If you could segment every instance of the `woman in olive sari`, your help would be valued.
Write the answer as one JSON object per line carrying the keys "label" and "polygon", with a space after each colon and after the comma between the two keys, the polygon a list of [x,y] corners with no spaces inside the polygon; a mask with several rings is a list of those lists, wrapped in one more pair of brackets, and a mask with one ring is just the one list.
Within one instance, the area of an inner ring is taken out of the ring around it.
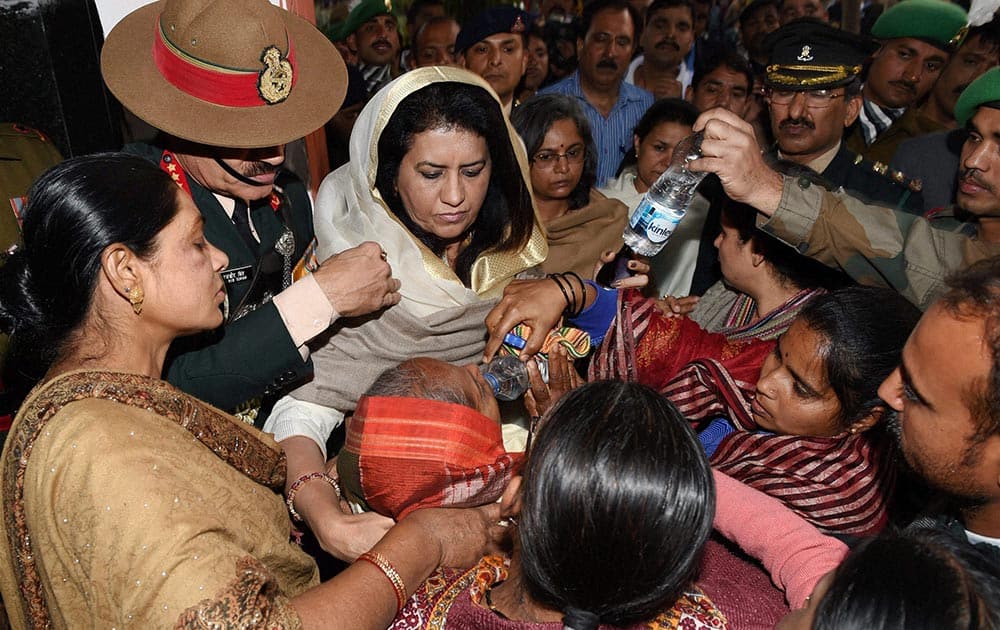
{"label": "woman in olive sari", "polygon": [[0,548],[0,589],[14,627],[243,627],[296,628],[324,623],[333,627],[384,628],[410,593],[439,563],[469,565],[482,555],[497,510],[424,510],[402,521],[362,560],[322,585],[314,561],[290,541],[291,523],[280,493],[285,484],[285,457],[271,438],[159,380],[168,346],[176,337],[220,326],[225,292],[220,274],[228,258],[204,239],[202,218],[190,197],[152,163],[122,155],[98,155],[69,160],[43,175],[30,192],[23,229],[24,244],[0,269],[0,328],[11,334],[12,368],[46,375],[20,408],[6,443],[0,470],[4,538]]}

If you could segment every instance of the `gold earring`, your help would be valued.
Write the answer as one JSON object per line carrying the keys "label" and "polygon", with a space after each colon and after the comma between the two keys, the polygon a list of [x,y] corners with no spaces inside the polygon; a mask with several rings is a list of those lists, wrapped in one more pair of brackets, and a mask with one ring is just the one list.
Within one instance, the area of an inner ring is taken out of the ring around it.
{"label": "gold earring", "polygon": [[137,287],[133,290],[130,288],[125,288],[125,292],[127,295],[130,303],[135,314],[138,315],[142,312],[144,297],[144,293],[141,287]]}

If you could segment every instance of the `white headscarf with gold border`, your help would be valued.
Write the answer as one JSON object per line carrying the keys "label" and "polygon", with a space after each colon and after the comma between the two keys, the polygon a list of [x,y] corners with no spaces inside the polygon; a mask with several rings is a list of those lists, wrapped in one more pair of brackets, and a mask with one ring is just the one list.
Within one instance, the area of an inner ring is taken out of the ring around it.
{"label": "white headscarf with gold border", "polygon": [[[400,101],[421,88],[436,82],[457,82],[484,87],[496,100],[496,95],[482,79],[464,70],[432,66],[411,71],[381,89],[361,112],[351,138],[351,161],[327,177],[320,188],[314,220],[319,244],[320,260],[366,241],[377,241],[387,253],[394,277],[400,279],[402,302],[371,317],[338,320],[313,352],[315,379],[291,393],[294,401],[314,404],[311,410],[283,399],[268,422],[271,427],[292,423],[312,423],[323,427],[311,432],[272,428],[276,434],[313,435],[321,441],[384,370],[412,357],[429,356],[457,364],[478,361],[486,340],[485,316],[515,275],[538,266],[547,256],[546,236],[536,214],[529,242],[519,252],[485,252],[473,263],[470,288],[464,287],[452,269],[411,234],[388,209],[375,188],[378,138]],[[505,120],[505,127],[496,131],[508,135],[520,168],[518,173],[500,173],[494,168],[492,177],[517,177],[530,193],[528,162],[523,145],[512,126]],[[322,414],[314,405],[328,408]]]}
{"label": "white headscarf with gold border", "polygon": [[[489,85],[478,76],[461,69],[445,67],[428,67],[410,71],[393,81],[375,95],[358,116],[350,141],[350,162],[326,178],[320,188],[314,220],[319,246],[319,260],[368,240],[379,242],[386,252],[395,277],[401,280],[401,307],[419,316],[448,307],[499,296],[504,288],[515,275],[542,262],[548,254],[545,235],[536,215],[533,232],[527,246],[517,252],[483,254],[473,263],[470,288],[464,287],[452,269],[411,234],[408,230],[388,209],[375,185],[378,162],[377,148],[380,134],[401,101],[423,87],[438,82],[457,82],[481,86],[497,99]],[[529,164],[523,146],[516,132],[505,117],[506,129],[498,129],[497,133],[507,133],[520,167],[519,177],[530,192]],[[493,171],[493,177],[505,177],[509,174]]]}

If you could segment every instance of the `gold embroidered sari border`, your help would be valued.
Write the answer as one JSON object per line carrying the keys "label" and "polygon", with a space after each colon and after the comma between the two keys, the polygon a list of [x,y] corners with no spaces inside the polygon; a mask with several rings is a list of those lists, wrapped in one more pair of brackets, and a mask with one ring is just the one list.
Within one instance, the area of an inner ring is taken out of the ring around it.
{"label": "gold embroidered sari border", "polygon": [[[86,371],[71,373],[39,385],[29,395],[8,437],[7,456],[2,463],[4,472],[2,493],[4,530],[12,553],[12,562],[21,597],[19,604],[27,627],[50,627],[51,620],[27,525],[24,496],[24,482],[28,462],[35,442],[50,420],[67,404],[90,398],[105,399],[147,410],[182,426],[219,457],[253,480],[273,488],[282,488],[285,480],[285,458],[280,449],[268,445],[226,414],[203,403],[160,380],[141,375],[106,371]],[[8,601],[7,607],[19,605]]]}

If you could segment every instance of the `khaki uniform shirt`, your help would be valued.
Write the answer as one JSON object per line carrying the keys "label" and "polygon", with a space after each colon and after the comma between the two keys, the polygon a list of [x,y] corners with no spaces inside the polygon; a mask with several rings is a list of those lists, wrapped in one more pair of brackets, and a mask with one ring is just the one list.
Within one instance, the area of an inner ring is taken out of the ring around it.
{"label": "khaki uniform shirt", "polygon": [[883,207],[868,205],[843,192],[830,192],[804,178],[785,177],[781,201],[777,210],[770,219],[760,219],[760,227],[803,253],[828,265],[838,267],[863,284],[893,287],[919,307],[925,309],[945,291],[944,278],[950,273],[983,259],[1000,255],[1000,243],[985,242],[978,237],[978,226],[973,222],[959,220],[951,207],[925,218]]}

